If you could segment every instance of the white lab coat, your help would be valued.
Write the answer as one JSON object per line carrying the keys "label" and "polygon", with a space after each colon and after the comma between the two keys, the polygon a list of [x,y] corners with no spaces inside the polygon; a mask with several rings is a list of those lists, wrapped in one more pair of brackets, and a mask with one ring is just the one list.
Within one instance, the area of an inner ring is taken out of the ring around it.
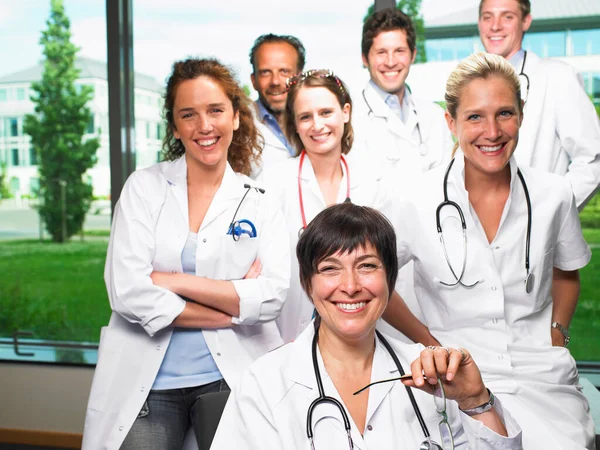
{"label": "white lab coat", "polygon": [[[182,272],[181,256],[188,234],[187,165],[183,157],[173,162],[164,162],[133,173],[126,182],[115,210],[105,272],[105,277],[110,303],[113,310],[109,325],[102,329],[98,359],[87,410],[84,433],[83,450],[118,449],[136,418],[153,384],[172,335],[171,323],[184,309],[185,301],[177,295],[152,283],[151,271]],[[240,298],[240,317],[233,318],[234,328],[203,330],[206,342],[220,371],[229,385],[234,385],[242,371],[258,357],[283,343],[273,318],[279,314],[289,282],[288,243],[281,214],[269,194],[262,195],[251,190],[237,213],[236,219],[249,219],[256,225],[257,238],[243,238],[236,243],[226,232],[243,195],[246,191],[243,185],[251,181],[245,176],[234,173],[228,164],[221,184],[198,231],[198,246],[196,258],[196,275],[214,279],[231,280]],[[256,257],[262,262],[261,275],[255,279],[242,279]]]}
{"label": "white lab coat", "polygon": [[355,129],[357,142],[366,147],[361,149],[367,158],[383,158],[389,168],[398,176],[412,176],[416,173],[423,173],[450,160],[453,146],[453,141],[445,119],[443,109],[438,105],[418,98],[408,92],[410,105],[408,116],[404,124],[389,107],[369,82],[356,101],[352,122]]}
{"label": "white lab coat", "polygon": [[[264,356],[254,363],[244,375],[240,384],[231,394],[210,450],[291,450],[310,449],[306,428],[308,406],[319,396],[312,360],[311,345],[315,328],[311,325],[294,342]],[[360,434],[349,413],[352,439],[356,450],[416,450],[424,439],[424,434],[410,401],[405,387],[398,381],[372,386],[367,393],[359,394],[369,396],[364,435]],[[521,449],[521,435],[519,426],[502,408],[499,401],[496,407],[506,426],[510,437],[499,436],[481,423],[460,412],[455,402],[448,400],[447,411],[457,449]],[[322,405],[314,409],[312,422],[316,449],[347,450],[349,445],[339,410],[331,405]],[[377,339],[370,381],[377,381],[399,376],[397,368],[384,346]],[[438,425],[442,418],[435,410],[433,397],[413,388],[415,398],[432,438],[441,444]],[[418,356],[423,346],[405,344],[387,337],[405,371],[409,372],[410,364]],[[324,366],[320,351],[317,356],[325,394],[343,402]]]}
{"label": "white lab coat", "polygon": [[520,129],[518,146],[515,155],[519,164],[566,176],[572,185],[578,208],[581,209],[600,187],[600,122],[592,103],[581,85],[577,74],[571,66],[558,60],[541,59],[533,53],[528,51],[523,72],[529,77],[530,87],[525,107],[523,124]]}
{"label": "white lab coat", "polygon": [[[298,182],[300,157],[298,157],[267,167],[262,173],[259,179],[266,189],[274,192],[286,220],[286,228],[289,234],[290,252],[292,264],[290,286],[283,309],[276,321],[285,343],[290,342],[300,334],[312,319],[314,306],[300,285],[299,268],[295,250],[298,239],[299,230],[303,227],[299,199]],[[382,169],[375,165],[366,164],[362,161],[358,162],[353,158],[354,148],[351,153],[345,156],[350,174],[350,199],[355,204],[384,210],[388,197],[382,183]],[[303,203],[307,224],[327,206],[315,175],[310,159],[305,156],[301,178],[302,182]],[[337,203],[343,203],[347,194],[347,175],[343,165],[343,176],[339,188]]]}
{"label": "white lab coat", "polygon": [[287,148],[269,128],[256,117],[255,118],[255,124],[264,139],[264,143],[260,160],[256,162],[252,165],[250,178],[257,179],[261,172],[267,167],[290,158],[291,156]]}
{"label": "white lab coat", "polygon": [[[383,175],[396,185],[400,180],[402,185],[410,188],[410,183],[406,180],[417,180],[424,173],[431,169],[447,163],[451,158],[451,152],[454,144],[444,116],[444,110],[438,104],[420,99],[406,90],[410,107],[405,123],[392,111],[369,81],[355,103],[355,112],[353,118],[357,141],[364,144],[364,157],[383,159],[386,170]],[[399,271],[398,279],[395,287],[417,318],[423,319],[414,291],[412,262]],[[383,322],[381,327],[383,331],[406,342],[411,342],[395,329]]]}
{"label": "white lab coat", "polygon": [[[588,448],[593,445],[594,431],[587,401],[581,392],[575,362],[566,348],[551,346],[551,319],[552,309],[551,286],[553,266],[563,270],[577,270],[589,262],[591,253],[582,235],[577,210],[570,185],[563,177],[533,169],[520,167],[530,194],[532,209],[532,226],[530,252],[530,266],[536,282],[531,293],[525,291],[525,247],[527,220],[527,209],[523,187],[516,174],[517,164],[513,157],[510,161],[511,175],[510,191],[495,238],[489,243],[477,216],[471,206],[464,185],[464,157],[459,150],[448,179],[448,199],[459,204],[465,216],[467,231],[467,261],[463,282],[469,284],[479,281],[473,288],[443,286],[439,280],[449,283],[455,281],[447,264],[436,228],[436,209],[443,199],[443,179],[446,168],[441,167],[425,175],[406,203],[399,201],[393,203],[395,210],[393,222],[398,234],[399,265],[414,260],[416,294],[430,331],[443,345],[468,348],[479,366],[485,383],[499,398],[523,428],[523,442],[526,449],[565,449]],[[452,206],[441,209],[441,224],[449,258],[456,273],[460,273],[463,259],[464,243],[458,212]]]}

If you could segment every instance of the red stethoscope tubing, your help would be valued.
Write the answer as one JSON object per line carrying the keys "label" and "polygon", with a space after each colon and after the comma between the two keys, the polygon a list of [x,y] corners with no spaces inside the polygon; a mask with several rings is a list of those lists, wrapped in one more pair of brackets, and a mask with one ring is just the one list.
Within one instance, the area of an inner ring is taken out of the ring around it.
{"label": "red stethoscope tubing", "polygon": [[[300,156],[298,172],[298,189],[299,203],[301,215],[302,223],[302,231],[306,228],[307,224],[305,214],[303,201],[302,186],[302,178],[301,178],[303,167],[304,159],[307,151],[303,150]],[[346,173],[347,189],[345,202],[350,200],[350,177],[349,172],[348,165],[343,155],[339,156],[345,168]]]}

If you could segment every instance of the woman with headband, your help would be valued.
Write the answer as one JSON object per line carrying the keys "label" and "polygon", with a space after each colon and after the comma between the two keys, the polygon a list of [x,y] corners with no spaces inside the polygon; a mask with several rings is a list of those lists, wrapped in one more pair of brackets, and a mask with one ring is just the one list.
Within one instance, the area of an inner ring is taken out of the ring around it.
{"label": "woman with headband", "polygon": [[[380,171],[373,167],[367,167],[364,161],[358,162],[349,155],[354,140],[351,122],[352,102],[347,89],[341,80],[330,70],[309,70],[288,79],[288,93],[284,115],[284,129],[289,141],[297,151],[297,157],[266,168],[259,179],[278,196],[280,206],[286,218],[292,256],[299,235],[319,212],[331,205],[350,201],[356,204],[365,205],[379,209],[383,206],[386,197],[381,185]],[[277,321],[284,342],[293,341],[312,319],[314,308],[299,284],[297,259],[293,255],[290,287],[283,310]]]}

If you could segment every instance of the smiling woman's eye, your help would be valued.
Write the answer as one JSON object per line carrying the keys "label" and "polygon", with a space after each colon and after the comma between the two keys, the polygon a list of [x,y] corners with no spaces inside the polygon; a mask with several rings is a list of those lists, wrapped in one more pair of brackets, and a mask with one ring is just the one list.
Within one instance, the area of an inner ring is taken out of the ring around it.
{"label": "smiling woman's eye", "polygon": [[366,263],[361,263],[358,268],[361,271],[366,272],[370,271],[374,271],[382,267],[378,264],[371,262],[364,262]]}
{"label": "smiling woman's eye", "polygon": [[476,121],[480,119],[482,117],[478,114],[472,114],[467,117],[467,120],[472,121]]}
{"label": "smiling woman's eye", "polygon": [[337,266],[333,265],[324,265],[319,267],[318,268],[318,273],[323,274],[332,274],[336,273],[341,269]]}

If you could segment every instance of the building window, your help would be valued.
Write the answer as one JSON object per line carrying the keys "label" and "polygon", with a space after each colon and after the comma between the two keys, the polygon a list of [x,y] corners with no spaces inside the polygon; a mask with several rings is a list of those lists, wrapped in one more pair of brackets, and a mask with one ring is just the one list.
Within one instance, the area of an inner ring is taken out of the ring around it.
{"label": "building window", "polygon": [[19,166],[19,151],[17,148],[13,148],[11,151],[12,159],[12,166]]}
{"label": "building window", "polygon": [[37,159],[37,153],[33,147],[29,149],[30,163],[30,165],[34,166],[38,164]]}
{"label": "building window", "polygon": [[11,137],[15,137],[19,136],[18,118],[9,118],[8,121],[9,121],[10,135]]}
{"label": "building window", "polygon": [[16,91],[16,99],[17,101],[21,101],[25,100],[25,88],[17,88]]}
{"label": "building window", "polygon": [[555,32],[545,32],[526,34],[525,35],[523,46],[526,50],[532,51],[541,57],[555,57],[566,56],[566,32],[562,31]]}
{"label": "building window", "polygon": [[150,122],[146,122],[146,138],[149,139],[151,138],[151,124]]}
{"label": "building window", "polygon": [[38,193],[39,195],[39,191],[40,185],[39,178],[33,177],[34,178],[30,178],[30,194],[37,197]]}
{"label": "building window", "polygon": [[86,133],[90,134],[94,133],[95,128],[95,124],[94,115],[91,115],[90,119],[87,126]]}
{"label": "building window", "polygon": [[593,30],[577,30],[571,32],[572,54],[576,56],[583,55],[600,55],[600,29],[595,29]]}
{"label": "building window", "polygon": [[435,39],[426,40],[426,52],[428,61],[446,61],[461,60],[473,53],[476,49],[476,41],[478,41],[478,37],[464,37],[460,38]]}
{"label": "building window", "polygon": [[0,89],[0,101],[7,101],[7,90],[5,89]]}

